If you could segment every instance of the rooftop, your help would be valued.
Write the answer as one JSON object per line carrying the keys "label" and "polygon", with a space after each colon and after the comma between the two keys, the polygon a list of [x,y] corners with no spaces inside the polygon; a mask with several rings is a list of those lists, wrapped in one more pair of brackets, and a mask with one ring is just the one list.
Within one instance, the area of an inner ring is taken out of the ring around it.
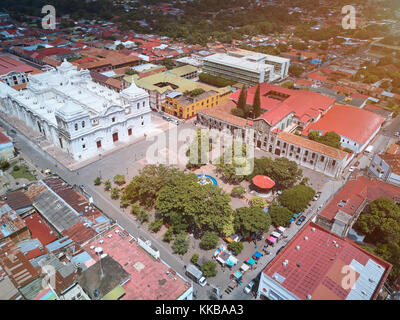
{"label": "rooftop", "polygon": [[18,60],[16,60],[10,57],[4,56],[0,56],[0,75],[5,75],[11,72],[18,72],[29,73],[34,71],[38,71],[39,70],[35,68]]}
{"label": "rooftop", "polygon": [[83,247],[97,262],[99,258],[94,251],[94,247],[101,247],[103,252],[117,261],[130,275],[130,281],[123,285],[126,293],[123,299],[130,300],[175,300],[188,289],[188,284],[178,276],[173,274],[174,272],[161,262],[155,260],[141,248],[137,244],[130,236],[119,227],[116,227],[94,241],[89,243]]}
{"label": "rooftop", "polygon": [[351,216],[355,214],[365,200],[370,202],[382,196],[394,200],[399,198],[400,192],[400,188],[385,182],[378,180],[371,179],[361,176],[354,180],[349,180],[339,192],[333,198],[320,214],[323,218],[333,221],[339,210]]}
{"label": "rooftop", "polygon": [[57,238],[56,234],[53,230],[47,223],[40,215],[40,214],[36,212],[24,218],[25,223],[30,231],[32,239],[38,239],[43,246],[44,246],[56,240]]}
{"label": "rooftop", "polygon": [[13,284],[18,288],[24,286],[39,276],[38,272],[32,265],[27,258],[10,239],[7,239],[0,244],[0,269],[2,268],[9,277]]}
{"label": "rooftop", "polygon": [[398,144],[392,144],[386,151],[385,153],[379,154],[379,157],[385,161],[391,168],[393,173],[399,175],[400,175],[400,145]]}
{"label": "rooftop", "polygon": [[339,105],[335,105],[322,117],[316,122],[309,125],[303,132],[304,135],[308,135],[308,132],[314,130],[321,131],[323,135],[326,132],[333,131],[342,136],[350,139],[364,145],[370,138],[382,125],[385,120],[386,119],[372,112],[351,106]]}
{"label": "rooftop", "polygon": [[118,286],[123,284],[130,279],[129,273],[125,271],[121,264],[116,261],[109,254],[100,260],[94,264],[86,270],[81,274],[78,281],[80,285],[89,296],[93,300],[98,300],[102,298]]}
{"label": "rooftop", "polygon": [[8,237],[20,231],[21,230],[26,228],[26,224],[16,212],[5,202],[0,201],[0,240]]}
{"label": "rooftop", "polygon": [[33,206],[32,205],[32,203],[30,199],[21,191],[17,191],[13,192],[10,192],[5,195],[7,204],[14,210],[24,209],[24,208]]}
{"label": "rooftop", "polygon": [[299,146],[301,146],[307,149],[321,153],[332,158],[342,160],[347,156],[347,153],[341,150],[337,149],[303,137],[293,134],[286,132],[280,132],[277,138],[290,143]]}
{"label": "rooftop", "polygon": [[[305,123],[309,120],[318,118],[322,113],[326,111],[335,103],[335,99],[318,93],[307,90],[298,90],[288,89],[280,86],[264,83],[260,84],[261,108],[267,111],[258,118],[266,120],[272,126],[276,124],[290,113],[293,113],[296,118]],[[255,93],[257,89],[257,85],[247,89],[247,104],[253,105]],[[230,98],[237,103],[241,90],[238,90],[232,94]]]}
{"label": "rooftop", "polygon": [[[362,249],[349,239],[343,239],[326,231],[310,221],[264,270],[264,274],[301,300],[368,300],[376,298],[391,269],[392,265]],[[356,282],[346,290],[343,283],[348,272],[343,273],[343,267],[349,266],[356,272]]]}
{"label": "rooftop", "polygon": [[235,125],[239,127],[245,127],[247,123],[247,120],[237,116],[231,114],[231,110],[237,107],[235,103],[231,101],[228,101],[216,107],[212,108],[205,108],[198,111],[198,113],[202,113],[210,116],[227,122]]}

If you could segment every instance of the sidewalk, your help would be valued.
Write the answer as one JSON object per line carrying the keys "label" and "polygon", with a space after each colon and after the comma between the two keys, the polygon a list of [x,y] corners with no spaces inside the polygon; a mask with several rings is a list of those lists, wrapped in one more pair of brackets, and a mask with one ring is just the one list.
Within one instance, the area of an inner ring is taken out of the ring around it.
{"label": "sidewalk", "polygon": [[140,132],[132,136],[131,141],[127,142],[117,142],[114,148],[108,150],[104,150],[103,153],[89,159],[81,161],[76,160],[46,139],[44,135],[41,134],[29,127],[22,121],[14,117],[10,117],[0,111],[0,116],[3,120],[16,129],[36,145],[46,152],[53,158],[71,171],[78,170],[99,160],[106,156],[133,144],[137,143],[144,140],[148,137],[154,136],[160,133],[160,130],[164,132],[170,128],[170,124],[151,114],[152,127],[144,133],[143,131]]}

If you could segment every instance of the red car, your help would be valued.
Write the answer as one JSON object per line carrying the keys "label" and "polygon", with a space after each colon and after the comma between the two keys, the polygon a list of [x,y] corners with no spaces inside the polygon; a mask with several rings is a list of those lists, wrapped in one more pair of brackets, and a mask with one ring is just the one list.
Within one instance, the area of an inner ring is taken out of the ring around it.
{"label": "red car", "polygon": [[360,163],[358,160],[354,165],[356,167],[358,167]]}

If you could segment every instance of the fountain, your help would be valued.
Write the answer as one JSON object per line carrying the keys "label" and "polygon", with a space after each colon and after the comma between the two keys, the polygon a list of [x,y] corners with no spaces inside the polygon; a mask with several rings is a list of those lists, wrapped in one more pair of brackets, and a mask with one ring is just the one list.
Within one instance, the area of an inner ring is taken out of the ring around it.
{"label": "fountain", "polygon": [[198,174],[198,183],[202,185],[206,185],[212,183],[214,185],[218,185],[218,184],[215,178],[211,176],[207,175],[206,176],[203,170],[201,174]]}

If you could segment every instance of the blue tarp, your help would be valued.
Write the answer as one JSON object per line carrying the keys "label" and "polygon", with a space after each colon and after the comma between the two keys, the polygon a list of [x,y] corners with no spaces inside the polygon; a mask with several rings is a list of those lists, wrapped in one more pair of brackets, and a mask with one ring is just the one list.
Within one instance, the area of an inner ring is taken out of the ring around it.
{"label": "blue tarp", "polygon": [[255,260],[251,258],[247,258],[245,261],[245,263],[250,264],[248,265],[253,266],[255,264]]}
{"label": "blue tarp", "polygon": [[262,254],[259,252],[257,251],[253,254],[253,258],[254,256],[257,260],[258,259],[262,257]]}
{"label": "blue tarp", "polygon": [[269,208],[265,208],[264,211],[265,213],[269,213]]}
{"label": "blue tarp", "polygon": [[233,273],[233,276],[238,280],[240,280],[242,277],[242,273],[239,271],[235,271],[237,272]]}

